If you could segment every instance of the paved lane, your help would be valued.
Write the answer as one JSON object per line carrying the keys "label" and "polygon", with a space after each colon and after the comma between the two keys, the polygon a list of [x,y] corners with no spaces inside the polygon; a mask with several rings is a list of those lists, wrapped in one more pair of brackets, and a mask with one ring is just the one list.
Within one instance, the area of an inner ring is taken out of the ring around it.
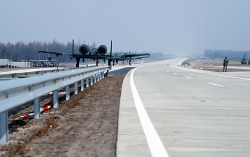
{"label": "paved lane", "polygon": [[[169,60],[167,61],[143,66],[135,70],[133,79],[138,92],[147,113],[167,152],[170,157],[194,156],[201,157],[229,157],[250,156],[250,73],[218,73],[182,68],[176,65],[181,60]],[[131,92],[129,76],[130,72],[124,81],[121,103],[117,151],[117,156],[151,156],[150,149],[150,144],[154,145],[156,143],[148,143],[146,138],[137,113]]]}

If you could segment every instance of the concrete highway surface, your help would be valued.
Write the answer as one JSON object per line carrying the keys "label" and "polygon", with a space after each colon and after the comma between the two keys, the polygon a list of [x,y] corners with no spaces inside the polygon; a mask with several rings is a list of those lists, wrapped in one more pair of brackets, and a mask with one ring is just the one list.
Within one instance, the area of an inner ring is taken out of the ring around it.
{"label": "concrete highway surface", "polygon": [[117,157],[145,157],[149,156],[162,157],[240,157],[250,157],[250,72],[232,72],[228,73],[204,71],[186,68],[177,65],[184,59],[173,59],[164,61],[141,65],[129,72],[125,78],[123,84],[120,108],[117,149]]}

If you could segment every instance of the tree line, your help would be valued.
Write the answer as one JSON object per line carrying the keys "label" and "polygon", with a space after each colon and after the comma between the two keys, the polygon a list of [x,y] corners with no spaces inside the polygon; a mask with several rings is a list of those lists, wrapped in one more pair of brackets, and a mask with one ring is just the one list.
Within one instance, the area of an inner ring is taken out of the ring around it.
{"label": "tree line", "polygon": [[229,50],[218,50],[208,49],[210,50],[205,50],[204,52],[204,56],[210,58],[214,59],[217,58],[222,58],[227,57],[231,58],[240,59],[250,57],[250,51],[245,51]]}
{"label": "tree line", "polygon": [[[61,43],[60,43],[54,40],[53,42],[40,42],[36,41],[25,43],[21,41],[20,42],[12,43],[6,43],[0,42],[0,59],[10,59],[14,61],[18,61],[27,60],[25,61],[34,60],[44,60],[48,59],[48,54],[38,53],[39,50],[51,51],[55,52],[68,53],[72,54],[72,44],[71,42],[65,43],[67,44]],[[67,61],[69,60],[69,56],[60,56],[59,59],[61,61]],[[77,48],[81,45],[79,44],[75,44],[75,52],[78,53],[78,49]],[[95,43],[91,44],[93,45],[88,45],[91,47],[95,46]]]}

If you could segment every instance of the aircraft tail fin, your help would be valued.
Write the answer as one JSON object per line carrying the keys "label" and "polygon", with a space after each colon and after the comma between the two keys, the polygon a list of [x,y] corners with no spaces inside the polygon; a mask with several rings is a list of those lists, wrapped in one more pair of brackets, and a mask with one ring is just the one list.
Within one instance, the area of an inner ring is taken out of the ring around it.
{"label": "aircraft tail fin", "polygon": [[72,58],[74,55],[74,38],[72,41]]}
{"label": "aircraft tail fin", "polygon": [[110,60],[112,57],[112,41],[111,39],[111,43],[110,52]]}
{"label": "aircraft tail fin", "polygon": [[108,60],[108,64],[110,67],[111,70],[111,66],[112,54],[112,39],[111,41],[110,54],[110,56]]}

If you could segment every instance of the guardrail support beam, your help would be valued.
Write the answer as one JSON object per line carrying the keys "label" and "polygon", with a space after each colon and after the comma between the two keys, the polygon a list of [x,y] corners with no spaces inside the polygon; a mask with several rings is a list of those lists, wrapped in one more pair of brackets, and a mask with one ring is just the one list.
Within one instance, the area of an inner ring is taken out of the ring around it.
{"label": "guardrail support beam", "polygon": [[74,94],[78,94],[78,82],[75,82],[74,89]]}
{"label": "guardrail support beam", "polygon": [[53,93],[53,108],[59,108],[58,97],[58,90],[55,90]]}
{"label": "guardrail support beam", "polygon": [[86,80],[86,87],[89,87],[89,77],[87,77]]}
{"label": "guardrail support beam", "polygon": [[93,75],[91,75],[91,82],[90,84],[92,87],[93,83]]}
{"label": "guardrail support beam", "polygon": [[97,74],[94,74],[94,83],[98,82],[97,81]]}
{"label": "guardrail support beam", "polygon": [[105,78],[104,77],[104,72],[101,72],[101,79]]}
{"label": "guardrail support beam", "polygon": [[35,119],[39,119],[40,117],[40,98],[39,97],[35,99],[34,102],[34,117]]}
{"label": "guardrail support beam", "polygon": [[97,81],[100,81],[100,73],[97,74],[98,78],[97,76]]}
{"label": "guardrail support beam", "polygon": [[100,76],[100,81],[102,78],[102,71],[99,76]]}
{"label": "guardrail support beam", "polygon": [[84,79],[82,79],[81,82],[81,91],[84,91]]}
{"label": "guardrail support beam", "polygon": [[67,85],[66,88],[66,100],[69,100],[70,98],[70,85]]}
{"label": "guardrail support beam", "polygon": [[0,143],[3,143],[1,144],[8,142],[8,134],[9,130],[8,125],[8,111],[7,111],[0,113]]}

